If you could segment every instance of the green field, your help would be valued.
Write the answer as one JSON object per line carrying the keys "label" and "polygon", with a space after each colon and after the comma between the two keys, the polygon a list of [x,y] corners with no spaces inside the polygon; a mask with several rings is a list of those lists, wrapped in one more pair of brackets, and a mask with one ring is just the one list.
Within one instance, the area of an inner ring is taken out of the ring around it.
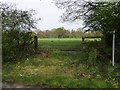
{"label": "green field", "polygon": [[[82,45],[82,39],[80,38],[39,38],[39,47],[42,49],[57,50],[80,50]],[[86,42],[95,41],[99,41],[102,39],[95,38],[93,39],[85,39],[84,44]]]}

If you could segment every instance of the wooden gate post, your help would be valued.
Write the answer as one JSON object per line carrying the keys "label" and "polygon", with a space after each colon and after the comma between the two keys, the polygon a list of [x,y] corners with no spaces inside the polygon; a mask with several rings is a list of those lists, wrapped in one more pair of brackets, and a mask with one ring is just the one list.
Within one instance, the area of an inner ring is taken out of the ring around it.
{"label": "wooden gate post", "polygon": [[34,36],[34,45],[35,53],[38,49],[38,37],[36,36]]}
{"label": "wooden gate post", "polygon": [[83,36],[82,38],[82,42],[84,42],[85,38]]}
{"label": "wooden gate post", "polygon": [[85,37],[82,37],[82,44],[86,44],[83,42],[85,41]]}

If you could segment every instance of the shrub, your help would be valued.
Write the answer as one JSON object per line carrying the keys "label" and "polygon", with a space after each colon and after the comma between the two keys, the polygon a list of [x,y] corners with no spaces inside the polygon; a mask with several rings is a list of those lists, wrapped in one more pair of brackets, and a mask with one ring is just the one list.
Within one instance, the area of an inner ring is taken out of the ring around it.
{"label": "shrub", "polygon": [[[29,29],[34,28],[35,28],[35,21],[32,17],[32,11],[24,11],[16,9],[16,7],[13,7],[15,6],[11,4],[9,5],[5,3],[0,3],[1,8],[2,22],[2,36],[3,34],[2,41],[3,57],[3,61],[11,61],[9,60],[13,61],[17,59],[19,57],[24,57],[22,56],[26,54],[24,54],[23,53],[25,50],[25,48],[29,47],[30,44],[32,40],[32,31]],[[19,54],[23,54],[22,55],[21,55]]]}

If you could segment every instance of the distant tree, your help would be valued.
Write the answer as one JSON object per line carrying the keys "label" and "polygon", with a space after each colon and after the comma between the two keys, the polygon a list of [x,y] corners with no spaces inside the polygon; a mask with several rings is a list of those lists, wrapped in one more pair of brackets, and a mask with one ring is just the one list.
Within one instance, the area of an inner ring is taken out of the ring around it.
{"label": "distant tree", "polygon": [[73,31],[72,29],[70,37],[73,38],[77,37],[76,36],[74,29]]}
{"label": "distant tree", "polygon": [[37,34],[38,38],[45,38],[46,36],[45,37],[45,32],[41,31],[37,31]]}
{"label": "distant tree", "polygon": [[[69,34],[70,32],[67,30],[64,29],[62,26],[61,28],[56,28],[52,30],[52,33],[54,33],[52,34],[54,37],[57,37],[57,38],[66,38],[69,37]],[[54,35],[53,34],[54,34]]]}
{"label": "distant tree", "polygon": [[[58,28],[54,28],[56,29],[42,31],[39,30],[35,31],[37,36],[40,38],[75,38],[86,37],[84,36],[88,37],[97,36],[102,36],[102,35],[101,31],[95,31],[89,32],[85,32],[81,30],[77,29],[76,31],[74,30],[71,31],[64,29],[58,32]],[[60,33],[61,35],[62,34],[62,37],[59,37]],[[62,32],[62,33],[61,33],[61,32]]]}
{"label": "distant tree", "polygon": [[94,34],[94,36],[103,36],[102,32],[98,30],[98,31],[93,32]]}
{"label": "distant tree", "polygon": [[64,38],[69,38],[70,36],[70,31],[69,30],[65,30],[64,28],[64,34],[65,34]]}
{"label": "distant tree", "polygon": [[44,33],[46,38],[50,38],[51,36],[51,31],[49,30],[45,30]]}

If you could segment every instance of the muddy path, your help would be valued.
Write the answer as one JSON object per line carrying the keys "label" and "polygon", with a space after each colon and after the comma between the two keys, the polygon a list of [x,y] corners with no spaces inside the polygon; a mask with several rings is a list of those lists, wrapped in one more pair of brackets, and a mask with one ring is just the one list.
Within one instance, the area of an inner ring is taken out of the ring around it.
{"label": "muddy path", "polygon": [[51,87],[45,84],[33,85],[24,85],[15,83],[7,82],[2,82],[2,88],[39,88],[39,90],[43,90],[40,88],[49,88]]}
{"label": "muddy path", "polygon": [[7,82],[2,82],[2,88],[30,88],[30,86],[27,86],[18,84]]}

